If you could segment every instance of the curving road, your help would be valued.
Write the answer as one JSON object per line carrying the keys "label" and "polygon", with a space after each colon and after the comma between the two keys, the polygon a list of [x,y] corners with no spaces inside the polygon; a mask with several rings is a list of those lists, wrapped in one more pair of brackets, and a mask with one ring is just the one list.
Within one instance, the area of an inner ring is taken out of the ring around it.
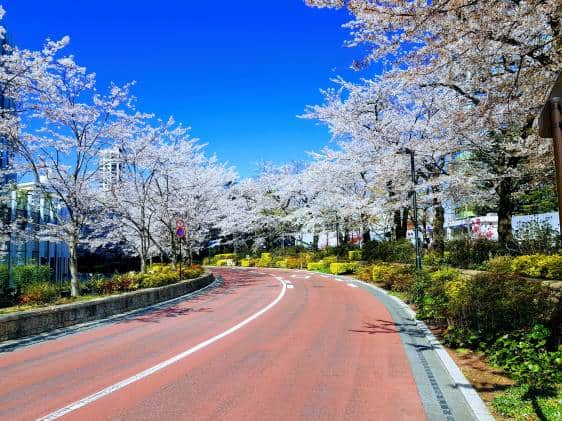
{"label": "curving road", "polygon": [[0,348],[0,420],[50,419],[209,420],[374,420],[472,419],[473,415],[466,402],[418,328],[388,300],[367,287],[347,280],[301,272],[266,269],[213,269],[223,279],[215,287],[173,305],[48,340]]}

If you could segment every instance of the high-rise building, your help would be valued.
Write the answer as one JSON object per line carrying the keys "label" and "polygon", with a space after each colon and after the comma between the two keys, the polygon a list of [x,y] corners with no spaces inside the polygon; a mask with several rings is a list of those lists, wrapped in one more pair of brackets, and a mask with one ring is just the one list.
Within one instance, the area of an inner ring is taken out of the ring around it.
{"label": "high-rise building", "polygon": [[121,177],[123,166],[123,156],[122,151],[118,148],[110,148],[112,149],[107,149],[100,152],[99,166],[100,170],[100,179],[102,190],[109,190],[115,183],[121,179]]}
{"label": "high-rise building", "polygon": [[[15,181],[16,175],[11,171],[12,149],[9,141],[10,140],[0,134],[0,189],[10,181]],[[0,93],[0,118],[6,118],[13,109],[13,101],[4,95],[2,90]],[[7,52],[6,48],[7,44],[6,38],[3,38],[0,42],[0,55],[4,56]]]}

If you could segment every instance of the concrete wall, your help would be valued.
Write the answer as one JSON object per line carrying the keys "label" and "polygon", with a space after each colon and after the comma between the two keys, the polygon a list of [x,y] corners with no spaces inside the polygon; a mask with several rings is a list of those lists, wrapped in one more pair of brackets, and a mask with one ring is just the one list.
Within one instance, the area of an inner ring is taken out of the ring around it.
{"label": "concrete wall", "polygon": [[184,295],[202,288],[212,283],[214,279],[213,274],[206,274],[197,278],[162,287],[146,289],[98,299],[41,309],[32,310],[0,316],[0,341],[14,339],[46,332],[60,328],[95,320],[141,308]]}

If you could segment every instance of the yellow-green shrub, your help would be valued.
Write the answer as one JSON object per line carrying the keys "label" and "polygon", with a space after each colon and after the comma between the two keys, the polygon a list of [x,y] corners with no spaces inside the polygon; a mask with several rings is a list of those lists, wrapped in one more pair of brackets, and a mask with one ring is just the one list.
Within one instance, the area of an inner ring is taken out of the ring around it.
{"label": "yellow-green shrub", "polygon": [[287,268],[287,259],[281,259],[283,260],[279,260],[275,261],[275,262],[274,266],[280,268]]}
{"label": "yellow-green shrub", "polygon": [[355,274],[356,274],[357,278],[365,282],[371,282],[373,281],[372,274],[373,273],[372,266],[359,266]]}
{"label": "yellow-green shrub", "polygon": [[524,276],[549,279],[562,279],[562,255],[551,255],[553,256],[536,254],[534,255],[529,255],[519,256],[513,259],[511,266],[513,272]]}
{"label": "yellow-green shrub", "polygon": [[372,268],[372,277],[373,281],[380,284],[385,288],[403,292],[407,292],[414,282],[414,276],[411,267],[403,265],[389,264],[375,264]]}
{"label": "yellow-green shrub", "polygon": [[272,266],[272,258],[271,253],[261,253],[261,256],[256,263],[256,266],[261,267],[268,267]]}
{"label": "yellow-green shrub", "polygon": [[307,269],[311,271],[327,271],[329,268],[322,262],[311,262],[307,264]]}
{"label": "yellow-green shrub", "polygon": [[513,257],[509,256],[497,256],[488,260],[484,265],[486,270],[491,272],[508,274],[506,273],[512,273]]}
{"label": "yellow-green shrub", "polygon": [[537,323],[549,319],[552,309],[552,292],[539,282],[519,278],[515,276],[496,273],[481,273],[471,277],[462,277],[446,282],[445,291],[448,299],[447,308],[447,317],[450,325],[456,328],[467,328],[474,331],[490,332],[495,334],[512,330],[527,328]]}
{"label": "yellow-green shrub", "polygon": [[237,257],[238,256],[234,253],[225,253],[221,254],[218,254],[212,257],[214,261],[222,260],[231,259],[235,260]]}
{"label": "yellow-green shrub", "polygon": [[340,263],[331,263],[329,269],[330,267],[330,273],[335,274],[341,274],[354,272],[357,268],[359,263],[355,262],[342,262]]}
{"label": "yellow-green shrub", "polygon": [[362,257],[362,253],[361,250],[352,250],[348,251],[348,257],[350,261],[360,261]]}
{"label": "yellow-green shrub", "polygon": [[243,259],[240,261],[240,265],[243,267],[251,267],[255,264],[254,263],[252,259]]}
{"label": "yellow-green shrub", "polygon": [[296,257],[288,257],[286,260],[286,267],[290,269],[297,269],[306,266],[306,261],[304,257],[298,256]]}
{"label": "yellow-green shrub", "polygon": [[321,261],[325,266],[330,267],[328,266],[332,263],[336,263],[337,261],[337,257],[335,256],[325,256]]}
{"label": "yellow-green shrub", "polygon": [[315,261],[315,254],[311,252],[301,252],[303,253],[299,253],[298,257],[301,261],[302,260],[303,267],[306,267],[307,264]]}

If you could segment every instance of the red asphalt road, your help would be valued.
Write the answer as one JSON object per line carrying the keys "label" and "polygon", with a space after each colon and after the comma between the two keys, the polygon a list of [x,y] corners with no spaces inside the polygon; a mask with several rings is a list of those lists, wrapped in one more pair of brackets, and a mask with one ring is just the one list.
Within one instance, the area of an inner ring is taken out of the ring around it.
{"label": "red asphalt road", "polygon": [[280,294],[282,286],[271,274],[282,277],[293,284],[278,304],[242,328],[176,363],[66,415],[64,419],[191,420],[308,420],[424,420],[425,416],[410,367],[397,330],[386,308],[366,291],[315,275],[308,279],[291,271],[264,269],[261,275],[258,270],[216,269],[224,279],[224,284],[208,293],[170,308],[0,355],[0,420],[27,420],[39,418],[166,360],[228,329],[264,308]]}

